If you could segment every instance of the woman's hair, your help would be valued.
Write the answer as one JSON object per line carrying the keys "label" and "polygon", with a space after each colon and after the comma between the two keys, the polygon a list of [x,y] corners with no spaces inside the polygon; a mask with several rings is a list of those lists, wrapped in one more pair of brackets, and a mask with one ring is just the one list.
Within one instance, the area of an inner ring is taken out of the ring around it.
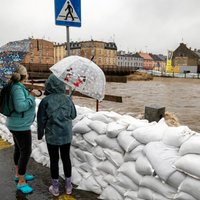
{"label": "woman's hair", "polygon": [[19,82],[28,78],[28,76],[27,69],[22,65],[18,65],[18,68],[17,66],[16,70],[12,75],[10,79],[12,82]]}

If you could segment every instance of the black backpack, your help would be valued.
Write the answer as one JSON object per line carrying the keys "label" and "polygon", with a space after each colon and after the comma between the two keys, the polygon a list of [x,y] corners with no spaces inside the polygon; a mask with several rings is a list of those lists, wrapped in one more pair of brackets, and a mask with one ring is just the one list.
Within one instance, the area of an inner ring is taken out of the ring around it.
{"label": "black backpack", "polygon": [[9,84],[4,85],[2,89],[1,88],[0,97],[0,113],[1,113],[6,116],[10,116],[14,110],[12,110],[9,108],[9,104],[10,94],[12,87],[13,84],[11,83],[7,83]]}

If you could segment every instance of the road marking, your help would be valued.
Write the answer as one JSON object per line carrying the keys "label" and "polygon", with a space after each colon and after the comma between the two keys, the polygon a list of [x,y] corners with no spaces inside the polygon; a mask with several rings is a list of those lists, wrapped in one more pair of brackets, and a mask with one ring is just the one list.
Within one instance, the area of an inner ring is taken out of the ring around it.
{"label": "road marking", "polygon": [[1,137],[0,140],[0,150],[3,149],[8,148],[12,145],[11,144],[3,140],[2,139]]}
{"label": "road marking", "polygon": [[70,195],[64,194],[62,195],[58,196],[60,197],[55,198],[55,200],[77,200],[75,198]]}

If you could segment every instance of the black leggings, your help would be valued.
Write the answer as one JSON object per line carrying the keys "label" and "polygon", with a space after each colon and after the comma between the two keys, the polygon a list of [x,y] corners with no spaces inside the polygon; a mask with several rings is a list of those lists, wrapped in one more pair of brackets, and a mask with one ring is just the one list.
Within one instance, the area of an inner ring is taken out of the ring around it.
{"label": "black leggings", "polygon": [[30,130],[24,131],[14,131],[10,130],[10,131],[13,135],[14,145],[15,143],[14,158],[14,162],[17,167],[18,165],[18,171],[19,175],[24,175],[26,172],[27,165],[30,158],[31,153],[32,149],[32,141],[31,132]]}
{"label": "black leggings", "polygon": [[70,152],[70,148],[71,144],[57,145],[52,145],[47,143],[47,146],[50,158],[50,166],[51,178],[54,179],[58,179],[59,177],[59,151],[60,149],[60,154],[63,165],[63,166],[65,177],[71,177],[71,167]]}

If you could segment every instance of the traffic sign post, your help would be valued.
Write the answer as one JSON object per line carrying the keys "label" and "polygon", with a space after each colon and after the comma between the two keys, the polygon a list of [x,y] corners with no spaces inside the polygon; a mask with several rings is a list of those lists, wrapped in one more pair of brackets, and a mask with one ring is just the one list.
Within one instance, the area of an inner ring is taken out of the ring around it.
{"label": "traffic sign post", "polygon": [[81,5],[80,0],[55,0],[55,24],[58,25],[67,26],[71,26],[80,27],[81,25]]}
{"label": "traffic sign post", "polygon": [[67,48],[68,56],[70,56],[70,43],[69,30],[69,26],[80,27],[81,27],[81,5],[80,0],[55,0],[55,24],[57,25],[66,26],[67,44]]}

